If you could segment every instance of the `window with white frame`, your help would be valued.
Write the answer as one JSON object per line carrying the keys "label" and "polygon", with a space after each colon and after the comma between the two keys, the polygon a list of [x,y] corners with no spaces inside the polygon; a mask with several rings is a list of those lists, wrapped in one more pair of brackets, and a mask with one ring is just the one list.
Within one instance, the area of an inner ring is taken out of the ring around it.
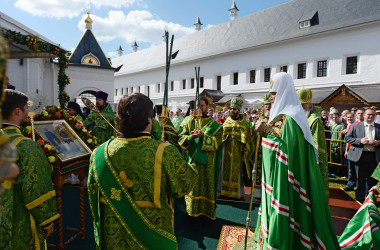
{"label": "window with white frame", "polygon": [[233,85],[238,85],[238,72],[234,72],[233,75]]}
{"label": "window with white frame", "polygon": [[298,64],[297,79],[305,79],[306,77],[306,63],[300,63]]}
{"label": "window with white frame", "polygon": [[327,75],[327,60],[322,60],[317,62],[317,77],[326,77]]}
{"label": "window with white frame", "polygon": [[346,58],[346,74],[357,74],[357,65],[358,61],[357,56],[351,56]]}
{"label": "window with white frame", "polygon": [[271,68],[265,68],[264,71],[264,82],[270,82]]}
{"label": "window with white frame", "polygon": [[286,74],[288,70],[288,66],[287,65],[284,65],[280,66],[280,72],[285,72]]}
{"label": "window with white frame", "polygon": [[250,70],[249,73],[249,82],[251,83],[255,83],[256,75],[256,70]]}
{"label": "window with white frame", "polygon": [[303,21],[299,23],[299,25],[300,29],[310,27],[311,25],[311,24],[310,20],[305,20],[307,21]]}
{"label": "window with white frame", "polygon": [[221,75],[217,75],[216,77],[217,83],[217,90],[221,90]]}

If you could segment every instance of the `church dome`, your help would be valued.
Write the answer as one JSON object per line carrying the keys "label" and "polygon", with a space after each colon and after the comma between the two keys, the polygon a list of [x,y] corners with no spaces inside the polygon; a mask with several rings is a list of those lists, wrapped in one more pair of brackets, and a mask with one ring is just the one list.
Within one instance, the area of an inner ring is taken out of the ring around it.
{"label": "church dome", "polygon": [[88,16],[85,20],[86,25],[87,24],[90,24],[90,26],[93,22],[89,15],[91,14],[89,13],[91,12],[87,11]]}

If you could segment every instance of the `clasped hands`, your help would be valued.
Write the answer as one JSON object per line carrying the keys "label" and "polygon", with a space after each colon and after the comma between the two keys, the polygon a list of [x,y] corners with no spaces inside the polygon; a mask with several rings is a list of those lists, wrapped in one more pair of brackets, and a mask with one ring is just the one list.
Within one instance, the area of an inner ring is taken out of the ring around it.
{"label": "clasped hands", "polygon": [[200,138],[204,136],[204,133],[200,130],[194,130],[190,132],[191,136],[191,138],[195,139],[196,138]]}
{"label": "clasped hands", "polygon": [[370,140],[367,138],[365,137],[361,139],[361,144],[366,145],[372,146],[375,147],[379,145],[379,142],[378,141],[374,139]]}
{"label": "clasped hands", "polygon": [[266,127],[266,124],[260,120],[258,120],[257,122],[256,120],[255,127],[256,131],[261,135],[262,135]]}

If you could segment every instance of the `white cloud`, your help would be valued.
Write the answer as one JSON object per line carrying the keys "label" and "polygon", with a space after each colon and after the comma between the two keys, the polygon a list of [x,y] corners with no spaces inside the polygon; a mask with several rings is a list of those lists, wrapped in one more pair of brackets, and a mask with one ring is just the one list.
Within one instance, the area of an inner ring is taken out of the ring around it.
{"label": "white cloud", "polygon": [[[154,44],[158,44],[162,42],[162,37],[165,27],[170,33],[174,33],[176,37],[179,37],[194,32],[194,28],[190,27],[186,27],[179,24],[164,21],[154,16],[148,11],[134,10],[136,11],[130,11],[126,16],[123,11],[109,11],[107,17],[103,18],[95,15],[91,15],[93,22],[93,31],[98,40],[104,42],[110,41],[114,39],[123,39],[129,43],[133,42],[136,38],[136,42],[144,42]],[[84,32],[85,26],[84,20],[88,16],[84,14],[78,24],[78,28]]]}
{"label": "white cloud", "polygon": [[118,54],[117,52],[108,52],[107,55],[109,58],[113,58],[119,55]]}
{"label": "white cloud", "polygon": [[89,6],[97,8],[106,7],[119,8],[124,7],[128,7],[134,4],[138,4],[138,6],[143,6],[147,7],[143,0],[17,0],[15,3],[15,7],[25,11],[33,15],[40,16],[59,18],[67,17],[71,18],[79,16]]}

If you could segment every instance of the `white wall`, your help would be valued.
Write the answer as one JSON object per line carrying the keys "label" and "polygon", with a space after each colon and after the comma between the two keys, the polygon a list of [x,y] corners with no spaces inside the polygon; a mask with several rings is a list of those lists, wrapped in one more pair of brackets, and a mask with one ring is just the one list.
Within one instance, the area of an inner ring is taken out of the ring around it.
{"label": "white wall", "polygon": [[104,92],[108,93],[108,98],[107,102],[113,105],[114,103],[114,69],[104,69],[93,66],[94,67],[86,66],[76,66],[70,65],[66,70],[66,74],[69,76],[71,85],[66,86],[66,92],[68,93],[72,100],[77,97],[83,92],[87,90],[92,90],[96,91],[100,90]]}
{"label": "white wall", "polygon": [[[8,60],[7,74],[10,80],[11,84],[15,86],[16,90],[20,91],[24,93],[33,92],[37,92],[42,95],[46,96],[48,101],[48,106],[53,104],[58,105],[59,103],[57,99],[58,93],[57,95],[58,87],[57,82],[58,66],[51,62],[50,63],[50,59],[42,58],[30,58],[28,59],[12,59]],[[57,85],[55,89],[55,85]]]}
{"label": "white wall", "polygon": [[[169,106],[176,107],[194,98],[196,89],[190,89],[190,78],[195,78],[194,66],[200,66],[200,76],[205,78],[204,83],[204,89],[216,89],[216,75],[222,75],[222,85],[221,89],[225,94],[234,93],[238,94],[242,93],[244,98],[256,98],[255,93],[268,91],[269,83],[263,81],[264,75],[264,68],[271,67],[271,76],[280,71],[280,65],[288,65],[288,73],[297,78],[297,64],[307,62],[306,79],[294,79],[296,88],[301,88],[303,84],[306,88],[320,88],[334,86],[379,83],[380,79],[378,72],[380,65],[380,47],[378,43],[380,39],[380,26],[377,22],[369,25],[363,25],[359,27],[352,27],[293,40],[238,52],[230,52],[220,55],[187,63],[175,64],[175,60],[172,61],[169,78],[169,89],[171,80],[175,82],[174,91],[169,91]],[[162,102],[163,92],[163,84],[165,77],[165,67],[126,75],[115,74],[115,88],[119,90],[116,99],[120,98],[121,88],[132,87],[139,85],[150,86],[150,98],[156,103]],[[345,64],[347,56],[358,56],[358,73],[354,75],[345,75]],[[327,77],[317,77],[316,72],[318,60],[328,60]],[[256,83],[249,83],[249,69],[256,69]],[[232,85],[233,72],[239,72],[239,85]],[[161,83],[162,87],[160,93],[156,93],[156,83]],[[186,89],[182,91],[182,79],[187,79]]]}

